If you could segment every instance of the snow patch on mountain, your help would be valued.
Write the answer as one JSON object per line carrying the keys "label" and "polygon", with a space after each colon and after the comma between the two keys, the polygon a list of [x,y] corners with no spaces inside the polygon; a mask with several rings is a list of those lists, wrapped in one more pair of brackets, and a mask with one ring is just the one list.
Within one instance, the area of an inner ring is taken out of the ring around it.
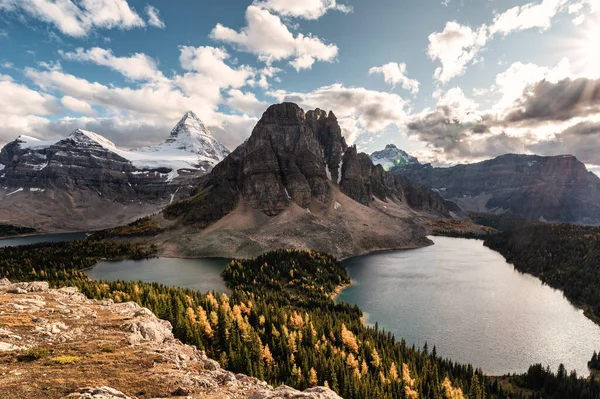
{"label": "snow patch on mountain", "polygon": [[[21,149],[37,152],[33,155],[45,158],[45,150],[59,143],[73,142],[76,147],[84,149],[102,149],[115,154],[127,160],[137,169],[141,171],[150,171],[160,169],[170,170],[170,172],[161,174],[170,182],[178,176],[177,170],[188,169],[207,172],[231,152],[213,137],[209,130],[192,111],[188,111],[170,133],[170,135],[166,141],[157,145],[130,150],[118,148],[113,142],[96,133],[78,128],[66,138],[54,140],[40,140],[34,137],[22,135],[17,138],[16,142]],[[34,170],[40,170],[47,166],[47,163],[34,165]],[[0,171],[6,166],[0,164]]]}
{"label": "snow patch on mountain", "polygon": [[[192,111],[188,111],[182,118],[171,132],[169,138],[163,143],[153,146],[145,147],[131,151],[126,158],[130,160],[139,169],[148,168],[171,167],[176,170],[184,168],[199,169],[205,164],[211,168],[226,157],[230,152],[227,148],[217,141],[199,118]],[[163,161],[168,159],[169,163]]]}
{"label": "snow patch on mountain", "polygon": [[397,148],[394,144],[387,144],[384,150],[373,152],[370,156],[373,164],[378,165],[378,164],[383,166],[384,170],[388,171],[394,167],[399,166],[404,166],[414,164],[419,164],[418,160],[414,157],[402,150]]}
{"label": "snow patch on mountain", "polygon": [[41,140],[34,137],[29,136],[25,135],[20,135],[16,140],[19,144],[22,149],[30,149],[34,150],[45,149],[55,144],[60,140]]}

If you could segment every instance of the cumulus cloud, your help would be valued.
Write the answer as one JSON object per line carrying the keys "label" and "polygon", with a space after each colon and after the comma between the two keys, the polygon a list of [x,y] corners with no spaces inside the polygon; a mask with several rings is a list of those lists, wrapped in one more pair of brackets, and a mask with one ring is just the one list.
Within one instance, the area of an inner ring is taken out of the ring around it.
{"label": "cumulus cloud", "polygon": [[414,94],[418,93],[419,89],[419,83],[416,79],[411,79],[406,76],[407,70],[406,63],[399,63],[391,62],[378,67],[371,67],[368,74],[383,74],[385,82],[395,86],[399,84],[405,89]]}
{"label": "cumulus cloud", "polygon": [[227,92],[229,96],[226,100],[226,104],[235,110],[246,114],[259,116],[268,108],[269,104],[265,102],[258,100],[254,94],[250,92],[243,92],[238,89],[232,89]]}
{"label": "cumulus cloud", "polygon": [[567,0],[543,0],[539,3],[530,3],[520,6],[516,6],[502,13],[495,15],[493,24],[490,27],[490,34],[500,33],[504,35],[514,32],[528,29],[537,28],[544,30],[548,29],[552,24],[552,20],[559,11],[567,2]]}
{"label": "cumulus cloud", "polygon": [[17,83],[9,76],[0,74],[0,113],[9,115],[22,116],[31,114],[44,115],[49,115],[60,111],[56,98],[50,95],[35,91],[22,84]]}
{"label": "cumulus cloud", "polygon": [[97,113],[90,104],[84,101],[75,98],[70,96],[64,96],[61,100],[61,104],[66,108],[72,111],[85,115],[94,115]]}
{"label": "cumulus cloud", "polygon": [[53,96],[35,91],[22,84],[17,83],[9,76],[0,74],[0,142],[4,142],[15,139],[15,135],[22,134],[31,133],[44,124],[45,119],[41,116],[56,114],[62,110],[57,99]]}
{"label": "cumulus cloud", "polygon": [[180,49],[180,63],[183,69],[198,72],[205,76],[210,78],[221,86],[226,87],[240,87],[245,85],[249,79],[254,76],[255,72],[251,67],[243,65],[237,68],[232,68],[224,62],[229,58],[229,54],[225,50],[208,46],[192,47],[183,45]]}
{"label": "cumulus cloud", "polygon": [[545,30],[551,27],[554,17],[560,12],[566,9],[567,0],[542,0],[538,3],[534,2],[512,8],[504,12],[495,14],[493,21],[489,26],[484,24],[476,28],[460,24],[456,21],[448,22],[442,32],[434,32],[429,36],[428,55],[432,60],[440,62],[441,66],[436,69],[434,78],[444,84],[453,78],[464,74],[468,65],[479,61],[478,54],[495,35],[503,35],[534,28]]}
{"label": "cumulus cloud", "polygon": [[333,61],[338,53],[338,47],[332,44],[326,44],[319,38],[299,33],[295,36],[277,15],[271,14],[268,10],[252,5],[247,8],[246,13],[247,26],[238,31],[219,24],[211,31],[210,37],[215,40],[233,45],[240,50],[256,54],[260,60],[269,64],[275,61],[286,60],[297,70],[310,69],[315,61]]}
{"label": "cumulus cloud", "polygon": [[497,75],[495,83],[489,92],[501,95],[499,101],[489,109],[481,110],[477,103],[465,96],[459,88],[453,88],[445,92],[440,90],[434,95],[438,100],[436,107],[411,116],[407,125],[407,134],[425,143],[430,153],[423,158],[438,163],[471,162],[511,152],[526,153],[538,153],[544,155],[573,154],[585,163],[598,165],[600,160],[597,150],[600,146],[600,79],[577,77],[571,73],[568,61],[563,60],[553,67],[545,67],[532,64],[514,63],[505,71]]}
{"label": "cumulus cloud", "polygon": [[347,5],[339,4],[334,0],[305,0],[301,1],[293,0],[255,0],[253,5],[269,10],[279,15],[286,17],[292,17],[308,19],[318,19],[330,10],[335,10],[347,13],[352,12],[352,7]]}
{"label": "cumulus cloud", "polygon": [[588,14],[594,14],[600,12],[600,1],[596,0],[577,0],[568,5],[568,13],[574,15],[573,22],[576,25],[581,25],[585,21]]}
{"label": "cumulus cloud", "polygon": [[552,137],[538,142],[531,146],[531,150],[535,152],[550,155],[574,154],[584,163],[589,164],[600,165],[600,151],[597,150],[600,146],[600,118],[594,118],[592,119],[580,122],[556,134]]}
{"label": "cumulus cloud", "polygon": [[578,117],[600,114],[600,79],[577,78],[573,80],[568,78],[555,83],[546,81],[542,81],[536,84],[519,99],[505,112],[504,123],[536,123],[552,121],[563,121]]}
{"label": "cumulus cloud", "polygon": [[288,101],[297,103],[306,110],[317,108],[333,110],[339,121],[344,135],[349,143],[353,143],[360,134],[366,132],[378,132],[390,125],[402,126],[407,119],[408,102],[396,94],[365,89],[358,87],[345,87],[341,83],[328,86],[321,87],[311,92],[291,92],[280,90],[268,92],[268,94],[280,102]]}
{"label": "cumulus cloud", "polygon": [[550,68],[531,63],[527,63],[515,62],[505,71],[497,75],[495,79],[495,84],[492,90],[501,94],[501,98],[496,105],[495,108],[498,112],[502,113],[515,101],[522,96],[527,89],[534,84],[543,80],[555,82],[571,75],[570,66],[568,59],[563,59],[555,67]]}
{"label": "cumulus cloud", "polygon": [[111,50],[95,47],[88,49],[78,48],[73,52],[60,52],[63,58],[74,61],[89,62],[108,67],[119,72],[129,79],[136,81],[138,80],[159,81],[166,79],[158,69],[156,61],[144,54],[138,53],[132,55],[128,57],[116,57]]}
{"label": "cumulus cloud", "polygon": [[0,0],[0,7],[2,11],[16,13],[43,21],[53,26],[64,34],[75,37],[84,37],[96,28],[103,29],[110,29],[114,28],[127,29],[146,26],[144,20],[131,8],[126,0],[81,0],[77,2],[66,0],[59,1],[47,0]]}
{"label": "cumulus cloud", "polygon": [[[159,70],[157,62],[143,53],[124,57],[116,56],[111,50],[99,48],[82,49],[61,53],[65,60],[83,62],[92,62],[120,72],[136,85],[119,87],[88,80],[66,72],[59,63],[40,65],[36,68],[24,68],[24,74],[39,90],[35,90],[22,84],[16,84],[9,76],[1,75],[0,84],[0,121],[7,129],[0,129],[0,142],[14,140],[15,132],[28,133],[40,138],[54,138],[64,136],[77,128],[82,128],[102,134],[116,143],[125,147],[153,144],[164,140],[172,127],[186,110],[194,110],[210,129],[214,129],[216,137],[230,147],[235,147],[249,135],[258,115],[266,108],[267,104],[257,99],[255,94],[240,90],[247,85],[261,86],[257,76],[262,80],[273,77],[281,70],[270,66],[257,70],[244,65],[230,66],[229,55],[225,50],[206,46],[200,47],[181,46],[179,60],[184,73],[167,77]],[[219,106],[228,106],[236,115],[228,115],[219,111]],[[56,118],[66,110],[79,114],[79,116]],[[52,95],[46,93],[60,94],[60,100]],[[10,117],[2,116],[5,111]]]}
{"label": "cumulus cloud", "polygon": [[454,21],[448,22],[442,32],[432,33],[429,37],[428,56],[433,60],[438,60],[442,65],[435,70],[434,78],[442,83],[446,83],[455,77],[464,74],[466,70],[467,64],[473,61],[477,54],[486,43],[488,39],[487,27],[485,25],[475,30],[468,26],[461,25]]}
{"label": "cumulus cloud", "polygon": [[145,8],[146,15],[148,16],[148,24],[158,28],[163,29],[167,26],[165,24],[161,19],[159,10],[155,7],[151,5],[147,5]]}

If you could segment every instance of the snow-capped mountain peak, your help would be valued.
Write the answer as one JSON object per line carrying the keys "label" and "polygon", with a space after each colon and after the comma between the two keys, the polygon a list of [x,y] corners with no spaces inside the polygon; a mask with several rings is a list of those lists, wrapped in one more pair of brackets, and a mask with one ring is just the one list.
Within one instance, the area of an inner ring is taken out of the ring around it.
{"label": "snow-capped mountain peak", "polygon": [[78,145],[83,147],[92,146],[100,146],[108,150],[116,150],[117,148],[115,144],[111,141],[107,139],[100,135],[93,132],[80,129],[78,129],[69,135],[68,139],[75,141]]}
{"label": "snow-capped mountain peak", "polygon": [[171,132],[171,136],[177,137],[179,133],[184,132],[195,133],[207,135],[212,137],[210,132],[198,116],[191,110],[186,112]]}
{"label": "snow-capped mountain peak", "polygon": [[209,130],[193,111],[187,111],[171,132],[169,137],[164,144],[154,147],[155,150],[163,150],[167,147],[179,150],[183,150],[204,157],[220,162],[224,158],[231,152],[214,138]]}
{"label": "snow-capped mountain peak", "polygon": [[387,144],[384,150],[373,152],[370,157],[374,165],[381,164],[385,170],[389,170],[394,167],[399,166],[404,166],[412,164],[419,164],[419,161],[414,157],[402,150],[397,148],[394,144]]}

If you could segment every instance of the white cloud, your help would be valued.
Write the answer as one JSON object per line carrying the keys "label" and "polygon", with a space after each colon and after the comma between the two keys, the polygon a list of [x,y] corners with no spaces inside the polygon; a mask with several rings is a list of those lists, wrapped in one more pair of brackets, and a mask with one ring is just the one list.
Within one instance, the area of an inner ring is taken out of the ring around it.
{"label": "white cloud", "polygon": [[70,96],[64,96],[61,100],[61,104],[66,108],[72,111],[85,115],[94,115],[97,113],[90,104],[84,101],[75,98]]}
{"label": "white cloud", "polygon": [[230,67],[225,62],[230,56],[225,50],[208,46],[193,47],[189,46],[182,46],[180,49],[180,62],[183,69],[198,72],[218,83],[222,87],[234,87],[238,88],[245,85],[250,78],[254,77],[255,72],[251,67],[243,65],[237,68]]}
{"label": "white cloud", "polygon": [[414,94],[418,93],[419,89],[419,83],[416,79],[411,79],[406,76],[407,68],[405,63],[399,63],[391,62],[378,67],[371,67],[368,74],[375,74],[379,73],[384,75],[384,81],[394,86],[400,83],[402,87]]}
{"label": "white cloud", "polygon": [[287,17],[293,17],[309,19],[317,19],[324,15],[328,10],[337,10],[346,13],[352,12],[352,7],[337,3],[336,0],[304,0],[300,1],[296,0],[255,0],[253,5],[269,10],[279,15]]}
{"label": "white cloud", "polygon": [[[45,99],[49,105],[56,103],[56,113],[64,112],[64,107],[85,116],[74,118],[49,119],[37,117],[35,128],[22,125],[18,131],[26,133],[36,129],[35,135],[41,138],[63,136],[78,127],[94,131],[106,136],[120,145],[131,146],[151,144],[164,140],[168,132],[186,110],[193,109],[210,128],[214,127],[225,144],[234,147],[250,134],[249,124],[257,122],[255,116],[239,115],[226,115],[218,111],[219,105],[226,105],[237,111],[250,114],[258,114],[267,104],[260,101],[251,93],[245,93],[238,89],[252,81],[257,74],[266,77],[275,75],[280,70],[270,67],[258,71],[246,66],[232,67],[225,62],[229,56],[224,50],[210,47],[181,47],[180,61],[185,72],[167,78],[160,72],[155,61],[144,54],[138,54],[128,57],[117,57],[109,50],[99,48],[79,49],[62,55],[67,59],[77,61],[88,61],[117,70],[137,84],[133,87],[117,87],[87,80],[65,72],[59,64],[47,65],[37,69],[26,67],[23,74],[39,87],[40,91],[30,90],[25,85],[17,96],[26,99],[31,114],[44,115],[45,109],[40,108],[41,101]],[[14,139],[15,129],[10,132],[11,137],[6,137],[0,128],[0,142]],[[7,105],[20,103],[13,98],[6,101],[8,112],[15,113]],[[43,93],[59,93],[62,99],[58,102],[54,97]],[[15,122],[8,123],[5,118],[0,118],[8,126],[15,126]],[[102,116],[95,116],[96,111]],[[0,100],[0,108],[4,105]]]}
{"label": "white cloud", "polygon": [[83,62],[91,62],[99,65],[108,67],[119,72],[129,79],[136,81],[139,80],[160,81],[166,79],[158,69],[156,61],[144,54],[138,53],[128,57],[116,57],[111,50],[96,47],[86,50],[79,48],[72,52],[59,52],[65,59]]}
{"label": "white cloud", "polygon": [[167,26],[165,24],[161,19],[159,10],[155,7],[151,5],[147,5],[145,8],[145,11],[148,17],[148,24],[158,28],[163,29]]}
{"label": "white cloud", "polygon": [[581,25],[587,19],[588,13],[591,14],[600,13],[600,0],[575,0],[568,8],[568,13],[575,15],[573,22],[576,25]]}
{"label": "white cloud", "polygon": [[197,110],[202,118],[207,119],[211,117],[216,106],[214,99],[195,96],[188,96],[178,89],[167,85],[143,85],[139,88],[119,87],[109,87],[96,82],[90,82],[84,79],[59,71],[43,71],[27,68],[24,74],[43,90],[56,90],[64,94],[92,104],[101,106],[106,110],[115,115],[133,114],[136,118],[163,118],[167,120],[172,120],[180,116],[184,110],[192,109]]}
{"label": "white cloud", "polygon": [[531,63],[524,64],[520,62],[515,62],[505,71],[496,76],[495,81],[494,91],[499,92],[502,97],[493,108],[501,115],[514,101],[521,97],[528,88],[532,85],[545,79],[549,81],[554,82],[571,75],[570,66],[568,59],[563,59],[553,68],[544,67]]}
{"label": "white cloud", "polygon": [[60,111],[55,97],[35,91],[22,84],[17,83],[9,76],[0,74],[0,113],[6,115],[12,115],[18,117],[32,114],[43,115],[48,115],[56,113]]}
{"label": "white cloud", "polygon": [[1,0],[0,5],[0,10],[10,12],[20,13],[41,20],[54,26],[64,34],[76,37],[84,37],[96,28],[105,29],[117,28],[122,29],[128,29],[145,26],[145,21],[131,8],[126,0],[82,0],[75,2],[68,0]]}
{"label": "white cloud", "polygon": [[493,24],[490,27],[490,34],[500,33],[506,35],[513,32],[534,28],[539,28],[546,31],[552,24],[552,20],[562,7],[566,4],[567,0],[543,0],[539,3],[529,3],[522,6],[516,6],[500,14],[495,15]]}
{"label": "white cloud", "polygon": [[439,60],[442,65],[435,70],[434,78],[445,84],[453,78],[461,75],[465,73],[467,64],[471,62],[486,43],[488,38],[487,33],[487,27],[484,25],[478,29],[474,30],[468,26],[461,25],[454,21],[446,24],[445,29],[441,32],[434,33],[429,36],[428,56],[433,60]]}
{"label": "white cloud", "polygon": [[321,87],[311,92],[304,93],[279,90],[267,93],[280,102],[289,101],[297,103],[306,110],[317,108],[333,110],[342,128],[344,135],[349,143],[353,143],[360,134],[366,132],[378,132],[391,125],[402,126],[407,119],[408,102],[396,94],[365,89],[358,87],[344,87],[341,83],[328,86]]}
{"label": "white cloud", "polygon": [[258,55],[260,60],[269,64],[275,61],[291,59],[290,63],[296,70],[307,69],[311,67],[315,61],[333,61],[338,53],[338,47],[332,44],[326,44],[319,38],[299,33],[294,36],[278,16],[271,14],[268,10],[255,6],[249,6],[246,11],[246,18],[247,26],[242,28],[239,32],[219,24],[209,33],[212,39],[233,45],[239,49]]}
{"label": "white cloud", "polygon": [[46,118],[37,115],[52,115],[61,112],[61,108],[56,98],[53,96],[35,91],[22,84],[16,83],[10,76],[0,74],[0,142],[4,142],[15,139],[18,134],[32,133],[45,124]]}
{"label": "white cloud", "polygon": [[226,100],[226,103],[232,108],[245,114],[261,116],[260,115],[268,108],[269,104],[265,102],[258,100],[254,94],[250,92],[243,92],[238,89],[232,89],[227,92],[229,96]]}
{"label": "white cloud", "polygon": [[[550,28],[554,17],[560,12],[566,9],[567,0],[542,0],[538,3],[530,3],[512,8],[504,12],[496,14],[490,26],[484,24],[475,28],[460,24],[455,21],[447,22],[443,31],[432,33],[429,37],[428,55],[433,61],[438,60],[442,65],[435,70],[434,78],[444,84],[453,78],[464,74],[468,65],[477,63],[481,60],[477,56],[484,46],[498,34],[507,35],[514,32],[535,28],[545,30]],[[582,2],[597,1],[599,0],[576,0]],[[572,12],[576,12],[580,9],[576,7]]]}

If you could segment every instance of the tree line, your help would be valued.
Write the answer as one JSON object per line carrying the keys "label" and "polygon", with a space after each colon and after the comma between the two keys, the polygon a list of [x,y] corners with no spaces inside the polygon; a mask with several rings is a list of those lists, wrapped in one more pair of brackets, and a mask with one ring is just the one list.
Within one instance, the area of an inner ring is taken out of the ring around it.
{"label": "tree line", "polygon": [[66,243],[52,243],[0,249],[0,275],[16,280],[48,280],[53,286],[74,285],[91,298],[111,298],[116,301],[134,301],[150,309],[159,317],[171,321],[176,338],[205,350],[225,368],[257,377],[275,385],[286,384],[301,389],[317,385],[327,385],[346,399],[365,398],[474,398],[600,398],[600,386],[595,380],[587,381],[571,374],[567,377],[534,366],[524,375],[500,379],[487,376],[470,365],[461,364],[439,357],[435,347],[416,348],[396,339],[390,332],[375,326],[364,326],[361,310],[356,306],[334,302],[333,295],[336,288],[350,281],[343,264],[329,255],[313,251],[283,250],[273,251],[253,259],[230,261],[222,275],[233,294],[208,293],[151,283],[117,281],[113,282],[91,281],[81,270],[103,258],[142,257],[154,256],[156,249],[143,243],[112,242],[101,240],[85,240]]}

